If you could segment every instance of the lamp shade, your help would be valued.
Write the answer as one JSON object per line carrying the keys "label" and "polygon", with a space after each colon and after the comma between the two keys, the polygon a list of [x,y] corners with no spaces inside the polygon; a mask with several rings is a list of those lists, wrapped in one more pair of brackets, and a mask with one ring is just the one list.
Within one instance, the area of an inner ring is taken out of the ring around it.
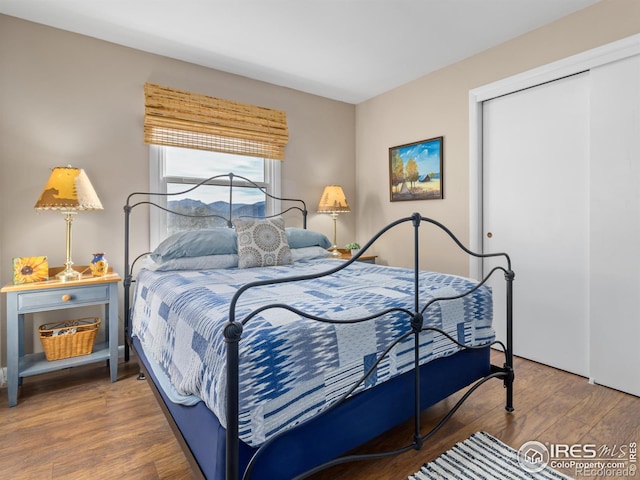
{"label": "lamp shade", "polygon": [[350,212],[350,208],[347,202],[346,197],[341,186],[337,185],[330,185],[325,187],[320,200],[317,211],[319,213],[341,213]]}
{"label": "lamp shade", "polygon": [[57,210],[70,211],[93,210],[102,210],[103,207],[88,177],[83,169],[76,168],[70,166],[66,167],[57,167],[53,168],[52,172],[38,200],[35,205],[35,209],[40,210]]}

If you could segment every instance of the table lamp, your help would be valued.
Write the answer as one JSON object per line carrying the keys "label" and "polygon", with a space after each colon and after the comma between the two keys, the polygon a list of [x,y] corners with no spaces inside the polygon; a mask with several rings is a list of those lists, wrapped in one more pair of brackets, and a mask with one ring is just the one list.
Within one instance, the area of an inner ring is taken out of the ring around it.
{"label": "table lamp", "polygon": [[347,202],[346,197],[341,186],[337,185],[330,185],[325,187],[320,200],[317,211],[319,213],[329,213],[333,219],[333,247],[331,248],[333,256],[340,256],[341,254],[337,246],[337,216],[341,213],[347,213],[351,211]]}
{"label": "table lamp", "polygon": [[54,168],[35,206],[35,210],[59,210],[64,216],[66,224],[66,256],[65,269],[56,275],[59,280],[65,282],[79,279],[82,275],[72,268],[73,263],[71,259],[72,239],[72,223],[74,215],[79,211],[86,210],[102,210],[103,207],[88,177],[83,169],[68,166]]}

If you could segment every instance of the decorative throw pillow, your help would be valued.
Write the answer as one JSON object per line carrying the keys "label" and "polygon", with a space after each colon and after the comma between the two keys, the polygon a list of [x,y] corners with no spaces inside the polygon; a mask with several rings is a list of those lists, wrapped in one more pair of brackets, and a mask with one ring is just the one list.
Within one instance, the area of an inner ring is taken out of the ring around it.
{"label": "decorative throw pillow", "polygon": [[232,222],[238,236],[238,268],[246,268],[283,265],[292,263],[292,258],[282,218],[271,218],[269,219],[233,219]]}

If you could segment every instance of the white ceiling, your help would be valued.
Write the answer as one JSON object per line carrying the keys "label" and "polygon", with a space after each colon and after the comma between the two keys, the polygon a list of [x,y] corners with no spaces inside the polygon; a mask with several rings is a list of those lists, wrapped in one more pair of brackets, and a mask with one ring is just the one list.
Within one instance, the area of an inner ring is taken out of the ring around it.
{"label": "white ceiling", "polygon": [[599,0],[0,0],[0,13],[109,41],[115,43],[330,98],[356,104],[593,4]]}

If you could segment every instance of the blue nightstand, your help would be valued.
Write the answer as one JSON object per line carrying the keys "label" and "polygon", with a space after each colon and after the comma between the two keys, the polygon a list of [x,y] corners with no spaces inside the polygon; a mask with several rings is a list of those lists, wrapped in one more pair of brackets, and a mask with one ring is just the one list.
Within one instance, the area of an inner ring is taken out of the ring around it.
{"label": "blue nightstand", "polygon": [[[24,377],[45,373],[71,367],[105,360],[109,361],[111,381],[117,381],[118,353],[118,306],[117,283],[122,280],[118,274],[111,272],[102,277],[83,276],[79,280],[67,282],[56,280],[16,285],[10,284],[3,287],[0,291],[6,293],[7,313],[7,374],[9,407],[17,405],[18,387]],[[44,353],[24,354],[24,314],[89,306],[104,305],[105,342],[97,342],[90,354],[50,361],[46,360]],[[52,268],[49,278],[55,278],[55,273]]]}

